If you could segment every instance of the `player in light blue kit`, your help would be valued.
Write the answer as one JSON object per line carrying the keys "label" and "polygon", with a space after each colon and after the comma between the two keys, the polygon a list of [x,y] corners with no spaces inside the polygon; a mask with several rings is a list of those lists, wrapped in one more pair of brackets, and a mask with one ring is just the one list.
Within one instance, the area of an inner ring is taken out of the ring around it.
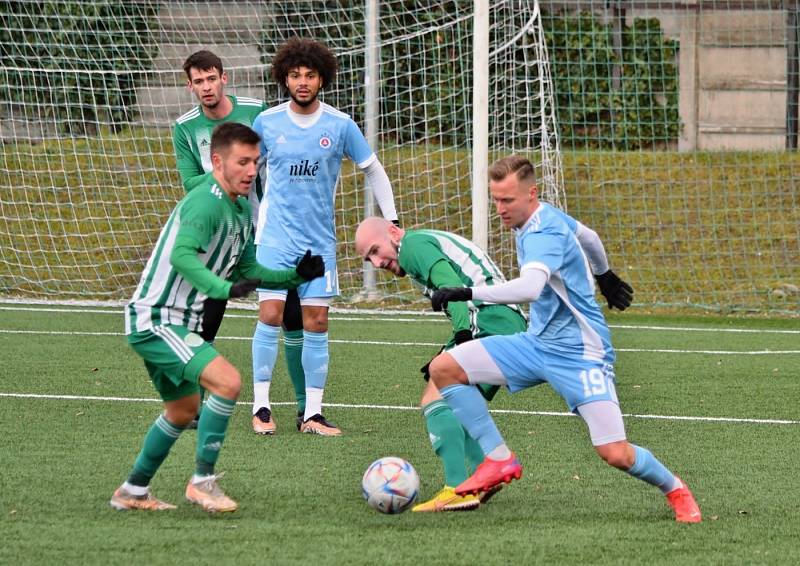
{"label": "player in light blue kit", "polygon": [[[391,184],[382,166],[358,127],[349,116],[318,100],[319,91],[333,82],[336,72],[336,58],[326,46],[313,40],[292,38],[280,47],[272,62],[272,77],[289,95],[291,100],[262,112],[254,121],[253,128],[262,138],[261,153],[265,158],[265,188],[260,210],[256,237],[258,262],[273,269],[279,266],[293,267],[308,248],[324,257],[325,276],[298,288],[303,318],[303,338],[302,363],[305,376],[305,413],[297,417],[300,432],[332,436],[340,435],[341,431],[322,416],[322,398],[328,372],[328,310],[331,299],[338,295],[334,212],[335,190],[343,158],[348,157],[364,172],[384,217],[397,223]],[[278,340],[286,292],[259,291],[259,319],[253,341],[254,394],[253,427],[256,432],[271,434],[276,430],[269,400],[269,389],[278,349]]]}
{"label": "player in light blue kit", "polygon": [[606,320],[594,298],[593,274],[610,305],[623,309],[629,306],[633,290],[610,270],[602,244],[595,233],[561,211],[538,200],[533,166],[527,159],[511,155],[494,163],[489,172],[491,195],[503,223],[515,231],[520,277],[494,286],[447,288],[436,291],[431,299],[434,310],[440,310],[450,302],[476,300],[505,304],[531,302],[529,331],[510,336],[493,336],[465,343],[437,357],[430,365],[431,378],[470,435],[478,441],[486,457],[474,474],[455,489],[458,494],[479,493],[521,477],[522,468],[516,456],[509,450],[488,411],[486,403],[473,383],[506,385],[512,393],[547,381],[565,400],[570,410],[583,417],[596,451],[607,463],[659,488],[666,496],[678,522],[701,522],[701,513],[688,487],[647,450],[627,442],[622,416],[615,390],[614,353]]}

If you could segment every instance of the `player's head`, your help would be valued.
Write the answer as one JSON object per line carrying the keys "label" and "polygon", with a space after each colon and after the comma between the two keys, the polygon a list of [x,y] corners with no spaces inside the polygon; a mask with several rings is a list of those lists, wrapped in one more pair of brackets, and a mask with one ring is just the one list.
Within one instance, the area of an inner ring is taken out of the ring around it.
{"label": "player's head", "polygon": [[400,267],[398,262],[399,244],[405,232],[391,222],[379,217],[369,217],[360,223],[356,230],[355,241],[356,252],[366,261],[371,262],[375,267],[387,270],[399,276],[404,276],[405,272]]}
{"label": "player's head", "polygon": [[183,68],[187,77],[187,86],[194,94],[202,106],[211,109],[215,109],[222,99],[224,86],[227,82],[227,75],[224,71],[220,58],[212,52],[205,50],[201,50],[190,55],[184,63]]}
{"label": "player's head", "polygon": [[332,83],[335,77],[337,69],[337,63],[335,55],[323,44],[317,41],[295,37],[285,42],[279,49],[272,62],[271,74],[274,81],[289,94],[293,101],[300,106],[305,107],[312,104],[316,101],[319,91]]}
{"label": "player's head", "polygon": [[234,122],[226,122],[216,127],[212,133],[210,150],[214,176],[221,186],[231,197],[247,195],[257,172],[257,164],[260,154],[259,148],[260,138],[250,127]]}
{"label": "player's head", "polygon": [[537,190],[534,167],[528,159],[517,155],[511,155],[495,161],[489,168],[489,184],[490,192],[498,214],[505,225],[510,228],[519,228],[523,226],[538,206]]}

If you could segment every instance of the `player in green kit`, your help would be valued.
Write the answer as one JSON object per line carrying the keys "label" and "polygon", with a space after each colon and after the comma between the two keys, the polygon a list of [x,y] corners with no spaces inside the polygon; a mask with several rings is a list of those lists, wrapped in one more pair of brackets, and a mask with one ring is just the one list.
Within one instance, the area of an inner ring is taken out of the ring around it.
{"label": "player in green kit", "polygon": [[[211,51],[201,50],[190,55],[182,65],[187,78],[187,88],[193,92],[199,104],[178,118],[173,129],[173,141],[178,170],[184,187],[187,192],[192,190],[212,168],[210,153],[210,134],[217,125],[227,122],[236,122],[250,126],[258,115],[269,106],[261,100],[248,97],[225,95],[228,78],[220,58]],[[302,365],[303,331],[300,304],[296,291],[292,290],[287,294],[286,305],[283,316],[284,347],[288,368],[300,412],[305,409],[305,378]],[[208,298],[204,310],[204,318],[200,334],[206,341],[213,342],[220,327],[228,300]],[[257,178],[249,196],[255,225],[265,184]],[[269,429],[269,424],[258,421],[258,425]],[[196,421],[190,426],[196,426]]]}
{"label": "player in green kit", "polygon": [[[198,422],[195,473],[186,488],[186,499],[210,512],[236,511],[238,504],[220,489],[214,470],[241,387],[240,373],[196,332],[202,327],[204,305],[207,297],[222,299],[242,297],[258,287],[280,289],[294,288],[323,274],[324,264],[321,257],[307,252],[294,269],[270,270],[256,262],[250,206],[246,198],[256,175],[260,138],[247,126],[232,121],[216,127],[210,139],[212,168],[177,205],[164,226],[134,294],[125,310],[125,328],[129,344],[144,360],[149,374],[164,403],[165,410],[146,433],[143,446],[126,481],[114,493],[109,503],[117,509],[165,510],[175,506],[156,499],[149,491],[150,482],[177,439],[196,414],[199,406],[199,385],[210,393]],[[233,283],[234,273],[243,279]]]}
{"label": "player in green kit", "polygon": [[[404,230],[381,218],[372,217],[364,220],[356,229],[355,244],[357,253],[376,267],[390,271],[399,276],[407,275],[424,288],[425,296],[442,287],[472,286],[479,280],[483,286],[505,282],[505,278],[493,261],[475,244],[457,235],[437,230]],[[428,382],[422,395],[421,404],[428,432],[434,451],[441,460],[444,468],[445,486],[431,499],[414,507],[413,512],[431,512],[475,509],[493,493],[483,494],[483,499],[471,494],[460,496],[455,494],[454,488],[467,478],[484,459],[479,444],[468,435],[429,378],[427,364],[421,371]],[[448,350],[459,344],[484,336],[513,334],[526,331],[527,322],[520,309],[514,305],[495,305],[477,301],[469,303],[456,303],[447,311],[454,330],[443,350]],[[480,391],[489,400],[493,399],[498,387],[487,386]]]}

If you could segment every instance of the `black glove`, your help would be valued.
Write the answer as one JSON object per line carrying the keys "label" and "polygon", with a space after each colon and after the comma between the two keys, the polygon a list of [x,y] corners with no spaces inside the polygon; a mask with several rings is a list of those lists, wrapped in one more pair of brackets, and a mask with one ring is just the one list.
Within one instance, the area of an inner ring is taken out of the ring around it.
{"label": "black glove", "polygon": [[444,350],[446,346],[442,346],[438,352],[420,369],[420,373],[422,373],[423,377],[426,382],[430,380],[430,375],[429,370],[430,366],[434,359],[440,355]]}
{"label": "black glove", "polygon": [[242,279],[231,286],[229,293],[229,298],[239,298],[247,296],[259,286],[261,282],[259,279]]}
{"label": "black glove", "polygon": [[317,255],[311,255],[311,251],[307,250],[305,254],[296,266],[296,273],[302,278],[307,281],[320,277],[324,274],[324,262],[321,256]]}
{"label": "black glove", "polygon": [[631,303],[634,291],[630,285],[621,279],[612,271],[609,270],[601,275],[596,275],[595,278],[602,294],[607,300],[609,309],[615,307],[623,312]]}
{"label": "black glove", "polygon": [[456,345],[458,345],[473,339],[473,336],[471,331],[467,329],[461,329],[456,332],[454,336],[454,341]]}
{"label": "black glove", "polygon": [[431,299],[432,307],[434,311],[439,312],[446,308],[449,302],[460,302],[472,300],[472,289],[468,287],[463,287],[461,288],[441,288],[434,292]]}

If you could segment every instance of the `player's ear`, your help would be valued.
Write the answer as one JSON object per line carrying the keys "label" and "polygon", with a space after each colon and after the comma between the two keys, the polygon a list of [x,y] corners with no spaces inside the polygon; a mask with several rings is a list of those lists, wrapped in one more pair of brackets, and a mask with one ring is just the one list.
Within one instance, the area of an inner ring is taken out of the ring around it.
{"label": "player's ear", "polygon": [[227,84],[228,79],[227,72],[222,72],[220,79],[223,85]]}
{"label": "player's ear", "polygon": [[214,169],[217,169],[221,167],[222,159],[223,159],[221,154],[217,152],[213,152],[215,153],[212,153],[210,157],[211,157],[212,165]]}

